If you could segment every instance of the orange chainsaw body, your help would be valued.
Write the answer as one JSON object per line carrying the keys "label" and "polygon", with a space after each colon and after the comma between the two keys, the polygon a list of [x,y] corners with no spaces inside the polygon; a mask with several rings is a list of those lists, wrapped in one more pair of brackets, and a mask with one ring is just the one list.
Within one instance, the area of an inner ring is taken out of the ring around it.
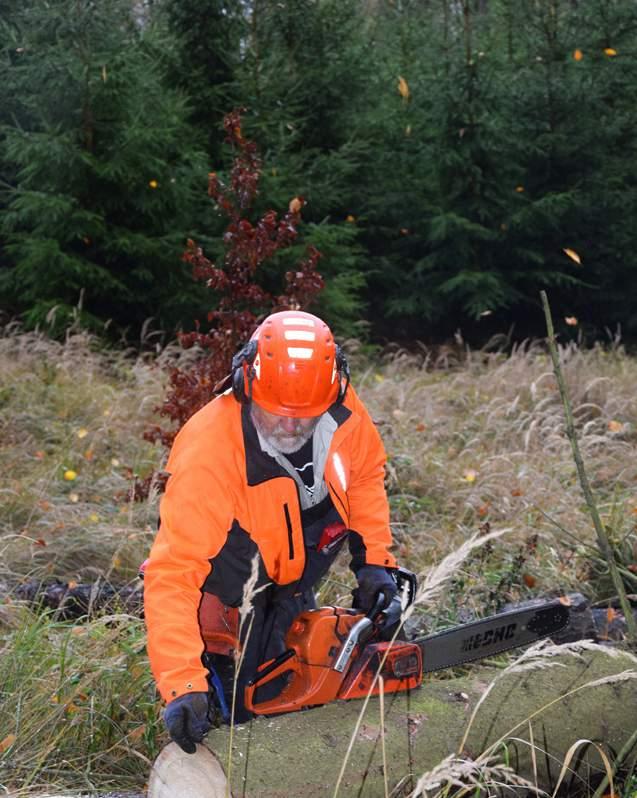
{"label": "orange chainsaw body", "polygon": [[[338,607],[326,607],[302,613],[295,619],[286,636],[287,651],[285,655],[262,665],[245,693],[245,706],[256,714],[278,714],[324,704],[336,699],[364,698],[369,692],[378,671],[383,678],[383,692],[388,693],[411,689],[419,686],[422,680],[422,655],[419,646],[404,641],[363,643],[354,645],[346,667],[338,671],[335,666],[352,628],[366,616],[358,612]],[[276,697],[255,703],[256,690],[283,674],[288,674],[288,681]],[[380,681],[377,680],[370,694],[377,695],[380,691]]]}

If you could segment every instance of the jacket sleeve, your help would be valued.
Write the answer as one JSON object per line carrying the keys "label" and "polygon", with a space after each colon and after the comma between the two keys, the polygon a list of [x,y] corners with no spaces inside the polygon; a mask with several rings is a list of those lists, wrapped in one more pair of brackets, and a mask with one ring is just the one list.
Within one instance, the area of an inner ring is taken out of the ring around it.
{"label": "jacket sleeve", "polygon": [[229,486],[215,467],[209,452],[198,453],[196,446],[190,449],[181,447],[179,453],[172,452],[167,467],[170,474],[160,508],[160,528],[151,550],[144,580],[144,599],[148,652],[152,671],[162,697],[167,701],[189,692],[207,690],[207,672],[201,660],[204,649],[198,619],[198,611],[202,596],[201,588],[211,569],[210,559],[216,555],[224,543],[233,518],[233,503]]}
{"label": "jacket sleeve", "polygon": [[383,566],[393,568],[397,566],[396,560],[389,550],[392,544],[390,525],[389,505],[384,484],[386,455],[381,438],[368,412],[359,400],[356,411],[361,417],[361,421],[354,433],[355,440],[352,449],[350,484],[348,492],[349,508],[349,525],[354,534],[350,536],[350,547],[353,557],[351,566],[354,571],[366,564]]}

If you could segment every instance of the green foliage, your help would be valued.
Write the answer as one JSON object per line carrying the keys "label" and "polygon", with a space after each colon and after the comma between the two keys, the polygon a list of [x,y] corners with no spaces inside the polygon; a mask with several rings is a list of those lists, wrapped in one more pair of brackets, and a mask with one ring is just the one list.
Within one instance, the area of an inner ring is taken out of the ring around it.
{"label": "green foliage", "polygon": [[[225,159],[219,120],[231,107],[246,105],[245,132],[263,152],[264,176],[254,213],[287,206],[292,197],[303,196],[306,242],[328,251],[320,267],[329,280],[319,309],[342,334],[352,334],[364,320],[375,338],[445,338],[459,328],[476,341],[515,325],[517,336],[544,333],[537,293],[547,288],[560,315],[576,316],[591,337],[620,323],[631,338],[637,334],[637,313],[624,298],[636,289],[631,220],[637,211],[637,7],[617,0],[517,0],[363,3],[358,0],[236,1],[159,0],[133,15],[125,0],[109,0],[99,6],[62,0],[45,5],[5,3],[0,98],[2,197],[5,208],[0,284],[6,310],[26,312],[31,322],[43,319],[54,304],[68,317],[84,288],[82,311],[87,320],[109,319],[136,327],[151,314],[167,327],[203,314],[202,298],[177,260],[188,235],[201,242],[203,173],[222,170]],[[222,253],[221,228],[207,222],[206,252]],[[269,266],[272,286],[282,280],[287,256]],[[566,247],[580,254],[582,266],[567,258]]]}
{"label": "green foliage", "polygon": [[133,324],[138,329],[146,318],[153,315],[160,324],[173,327],[185,310],[192,310],[194,292],[178,263],[190,225],[196,222],[198,198],[205,183],[205,159],[192,143],[192,134],[184,120],[188,101],[164,85],[161,65],[148,54],[145,36],[133,24],[128,3],[112,0],[96,8],[92,3],[57,0],[36,16],[28,4],[13,16],[10,32],[16,55],[6,73],[8,89],[14,99],[12,113],[20,122],[3,126],[0,155],[6,180],[3,197],[6,207],[0,230],[5,242],[6,262],[0,277],[0,291],[15,309],[23,310],[29,326],[56,318],[56,330],[65,327],[74,306],[80,304],[83,322],[95,328],[110,318],[120,329]]}

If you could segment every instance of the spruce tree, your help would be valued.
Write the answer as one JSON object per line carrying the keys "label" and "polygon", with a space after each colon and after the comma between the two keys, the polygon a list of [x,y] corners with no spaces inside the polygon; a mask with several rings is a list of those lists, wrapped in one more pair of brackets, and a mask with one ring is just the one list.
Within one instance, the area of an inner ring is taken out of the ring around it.
{"label": "spruce tree", "polygon": [[0,151],[5,210],[0,228],[6,256],[0,276],[0,294],[10,312],[21,311],[28,325],[55,321],[54,327],[61,330],[80,302],[84,322],[97,328],[110,319],[115,327],[138,329],[149,316],[166,328],[191,317],[197,297],[185,269],[179,269],[179,257],[197,216],[207,170],[204,156],[193,143],[193,133],[185,121],[188,110],[185,98],[166,87],[162,69],[147,41],[153,32],[144,30],[132,15],[131,4],[122,0],[107,0],[97,5],[87,0],[53,0],[45,5],[28,1],[15,6],[3,20],[4,60],[2,90],[13,98],[10,115],[4,113]]}

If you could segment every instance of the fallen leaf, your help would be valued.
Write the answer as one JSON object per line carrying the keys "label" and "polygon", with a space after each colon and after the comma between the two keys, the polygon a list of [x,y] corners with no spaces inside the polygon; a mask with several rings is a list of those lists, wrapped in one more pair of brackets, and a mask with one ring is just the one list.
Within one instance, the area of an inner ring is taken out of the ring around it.
{"label": "fallen leaf", "polygon": [[581,50],[579,49],[575,49],[573,53],[573,59],[578,62],[582,60],[583,58],[583,54]]}
{"label": "fallen leaf", "polygon": [[70,589],[76,588],[78,585],[79,584],[75,581],[72,580],[67,583],[67,587]]}
{"label": "fallen leaf", "polygon": [[472,469],[468,469],[463,472],[463,480],[467,482],[471,483],[475,482],[477,476],[477,472]]}
{"label": "fallen leaf", "polygon": [[73,503],[78,503],[79,501],[79,494],[73,492],[69,494],[69,500]]}
{"label": "fallen leaf", "polygon": [[623,428],[623,424],[621,422],[614,420],[610,420],[608,423],[608,430],[612,433],[616,433],[621,432]]}
{"label": "fallen leaf", "polygon": [[565,317],[565,321],[567,325],[572,326],[577,326],[578,322],[578,320],[576,317],[572,316],[573,317]]}
{"label": "fallen leaf", "polygon": [[398,81],[398,85],[397,87],[399,92],[405,101],[409,100],[410,94],[409,87],[407,81],[401,76],[399,76]]}
{"label": "fallen leaf", "polygon": [[94,455],[93,451],[89,449],[84,454],[84,458],[89,462],[93,460],[94,456]]}
{"label": "fallen leaf", "polygon": [[78,475],[76,471],[71,469],[66,469],[63,475],[64,480],[69,481],[74,481],[77,477]]}
{"label": "fallen leaf", "polygon": [[16,734],[8,734],[4,739],[0,741],[0,753],[4,753],[6,751],[16,742],[17,738]]}
{"label": "fallen leaf", "polygon": [[47,545],[46,541],[44,539],[40,538],[35,541],[35,545],[36,545],[40,547],[46,547]]}
{"label": "fallen leaf", "polygon": [[111,461],[111,466],[112,464],[115,468],[116,467],[120,465],[120,463],[119,459],[115,458],[112,458]]}
{"label": "fallen leaf", "polygon": [[617,613],[615,609],[611,607],[608,607],[606,613],[606,620],[608,624],[612,623],[613,620],[617,617]]}
{"label": "fallen leaf", "polygon": [[529,588],[535,587],[537,581],[535,577],[531,574],[525,573],[522,577],[524,584]]}
{"label": "fallen leaf", "polygon": [[99,517],[96,513],[91,513],[93,514],[89,515],[89,520],[94,523],[98,522],[100,520]]}
{"label": "fallen leaf", "polygon": [[377,373],[377,374],[374,375],[375,382],[382,383],[385,379],[383,375]]}
{"label": "fallen leaf", "polygon": [[346,217],[345,221],[349,223],[355,223],[356,220],[354,216],[350,214]]}
{"label": "fallen leaf", "polygon": [[524,495],[522,490],[519,488],[515,488],[511,490],[511,496],[516,497],[518,497]]}
{"label": "fallen leaf", "polygon": [[38,503],[38,507],[45,512],[50,511],[51,507],[50,503],[46,500],[40,500]]}
{"label": "fallen leaf", "polygon": [[480,506],[479,505],[477,512],[480,517],[485,517],[489,512],[490,508],[489,504],[484,504]]}
{"label": "fallen leaf", "polygon": [[299,213],[303,206],[303,201],[298,197],[294,197],[289,204],[289,209],[290,213]]}
{"label": "fallen leaf", "polygon": [[417,430],[415,431],[421,432],[425,431],[427,428],[426,424],[422,423],[418,423],[415,428]]}
{"label": "fallen leaf", "polygon": [[604,49],[604,53],[609,57],[613,57],[617,56],[617,51],[613,48],[608,47]]}
{"label": "fallen leaf", "polygon": [[85,428],[80,428],[77,433],[77,438],[82,439],[88,435],[88,430]]}
{"label": "fallen leaf", "polygon": [[578,253],[572,249],[568,248],[563,248],[563,252],[571,259],[579,265],[581,265],[581,259]]}
{"label": "fallen leaf", "polygon": [[158,181],[154,179],[151,179],[148,184],[151,189],[157,189],[158,187]]}
{"label": "fallen leaf", "polygon": [[45,452],[41,450],[39,450],[35,452],[34,455],[35,458],[40,460],[44,459],[45,455]]}

